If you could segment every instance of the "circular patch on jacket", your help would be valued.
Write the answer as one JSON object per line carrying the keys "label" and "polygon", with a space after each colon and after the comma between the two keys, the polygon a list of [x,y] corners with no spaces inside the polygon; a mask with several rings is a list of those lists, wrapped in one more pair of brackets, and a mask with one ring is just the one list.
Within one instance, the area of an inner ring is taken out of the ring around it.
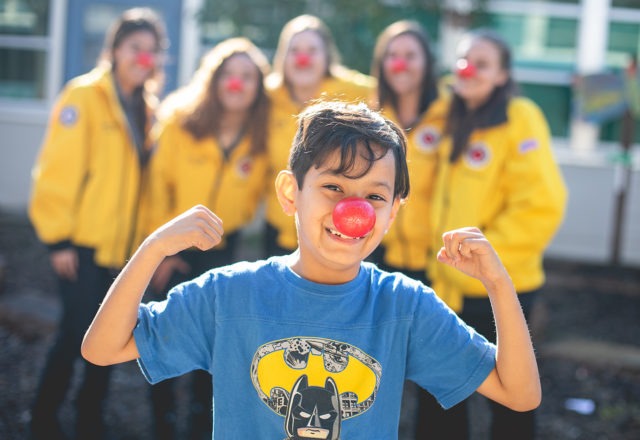
{"label": "circular patch on jacket", "polygon": [[430,126],[426,126],[428,127],[423,127],[414,132],[413,138],[416,145],[419,150],[425,152],[431,152],[435,151],[438,142],[440,137],[438,130]]}
{"label": "circular patch on jacket", "polygon": [[491,158],[491,153],[489,149],[484,143],[478,143],[471,146],[467,151],[464,157],[466,162],[469,167],[477,169],[483,167],[488,164]]}
{"label": "circular patch on jacket", "polygon": [[66,106],[61,109],[59,116],[59,122],[64,126],[69,127],[75,125],[78,119],[78,112],[76,106]]}
{"label": "circular patch on jacket", "polygon": [[242,158],[238,161],[237,166],[237,171],[240,176],[247,179],[250,174],[253,167],[253,162],[252,158],[247,156],[247,157]]}

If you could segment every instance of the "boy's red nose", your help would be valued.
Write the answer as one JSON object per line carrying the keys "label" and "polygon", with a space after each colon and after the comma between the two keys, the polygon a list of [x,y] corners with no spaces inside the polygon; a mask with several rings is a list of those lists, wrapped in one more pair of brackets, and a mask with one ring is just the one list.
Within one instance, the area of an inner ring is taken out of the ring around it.
{"label": "boy's red nose", "polygon": [[304,52],[300,52],[295,55],[295,64],[297,67],[301,67],[301,68],[309,66],[311,63],[311,57],[308,53]]}
{"label": "boy's red nose", "polygon": [[407,63],[405,59],[403,58],[394,58],[391,62],[390,68],[393,73],[398,73],[403,72],[407,70]]}
{"label": "boy's red nose", "polygon": [[465,59],[459,59],[456,63],[456,74],[461,78],[471,78],[475,76],[476,72],[476,67]]}
{"label": "boy's red nose", "polygon": [[225,84],[225,88],[229,91],[234,92],[239,92],[243,90],[244,86],[244,85],[241,79],[237,77],[230,77],[226,80]]}
{"label": "boy's red nose", "polygon": [[154,58],[152,53],[150,52],[139,52],[136,56],[136,63],[143,67],[148,68],[154,67]]}
{"label": "boy's red nose", "polygon": [[334,208],[332,216],[334,224],[338,232],[349,237],[356,238],[362,237],[371,231],[375,225],[376,219],[375,211],[372,205],[364,199],[356,197],[348,197],[339,201]]}

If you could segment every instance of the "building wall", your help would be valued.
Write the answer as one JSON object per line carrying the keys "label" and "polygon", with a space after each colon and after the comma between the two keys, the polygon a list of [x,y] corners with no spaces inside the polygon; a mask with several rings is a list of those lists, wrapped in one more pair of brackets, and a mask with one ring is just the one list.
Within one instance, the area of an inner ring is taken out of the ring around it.
{"label": "building wall", "polygon": [[25,212],[30,190],[30,170],[33,165],[45,132],[48,110],[41,109],[5,110],[0,110],[0,209],[18,212]]}
{"label": "building wall", "polygon": [[[616,221],[616,168],[610,159],[614,153],[614,147],[610,146],[588,153],[577,153],[565,148],[557,150],[557,156],[565,178],[569,192],[569,199],[565,219],[547,253],[551,257],[598,263],[606,263],[611,261],[613,253],[613,238]],[[635,169],[633,170],[630,188],[626,190],[625,210],[622,219],[622,227],[619,257],[621,262],[640,267],[640,169],[638,165],[640,157],[636,151]]]}

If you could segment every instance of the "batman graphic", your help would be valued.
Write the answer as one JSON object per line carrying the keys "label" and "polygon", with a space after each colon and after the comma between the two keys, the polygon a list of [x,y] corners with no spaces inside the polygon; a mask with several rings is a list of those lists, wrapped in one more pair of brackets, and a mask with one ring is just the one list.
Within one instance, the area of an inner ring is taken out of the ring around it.
{"label": "batman graphic", "polygon": [[296,382],[292,390],[286,415],[285,428],[288,440],[315,439],[339,440],[341,417],[339,394],[335,382],[331,377],[327,377],[324,387],[309,386],[307,375],[302,375]]}
{"label": "batman graphic", "polygon": [[341,431],[341,424],[352,418],[363,414],[374,404],[382,374],[382,367],[378,361],[356,346],[344,342],[318,337],[297,336],[273,341],[263,344],[256,350],[251,366],[251,380],[260,399],[277,415],[285,418],[284,426],[287,440],[308,439],[339,440]]}

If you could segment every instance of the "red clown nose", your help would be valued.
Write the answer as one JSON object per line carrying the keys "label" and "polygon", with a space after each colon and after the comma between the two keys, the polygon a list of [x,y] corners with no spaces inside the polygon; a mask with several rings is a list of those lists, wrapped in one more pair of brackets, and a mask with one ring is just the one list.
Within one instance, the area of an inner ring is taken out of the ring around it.
{"label": "red clown nose", "polygon": [[456,63],[456,73],[458,77],[465,79],[474,77],[476,73],[476,69],[474,65],[470,63],[465,59],[459,59]]}
{"label": "red clown nose", "polygon": [[398,73],[403,72],[407,70],[407,63],[405,59],[403,58],[394,58],[391,62],[390,68],[393,73]]}
{"label": "red clown nose", "polygon": [[295,65],[298,67],[303,68],[309,66],[311,63],[311,57],[308,53],[304,52],[300,52],[295,55]]}
{"label": "red clown nose", "polygon": [[225,87],[228,91],[235,92],[240,92],[244,89],[244,85],[241,79],[237,77],[231,77],[226,80]]}
{"label": "red clown nose", "polygon": [[339,201],[334,208],[332,216],[334,225],[340,234],[353,238],[363,237],[373,229],[376,221],[375,211],[372,205],[364,199],[356,197],[348,197]]}
{"label": "red clown nose", "polygon": [[151,68],[154,67],[154,58],[152,53],[150,52],[139,52],[136,57],[136,63],[143,67],[147,68]]}

